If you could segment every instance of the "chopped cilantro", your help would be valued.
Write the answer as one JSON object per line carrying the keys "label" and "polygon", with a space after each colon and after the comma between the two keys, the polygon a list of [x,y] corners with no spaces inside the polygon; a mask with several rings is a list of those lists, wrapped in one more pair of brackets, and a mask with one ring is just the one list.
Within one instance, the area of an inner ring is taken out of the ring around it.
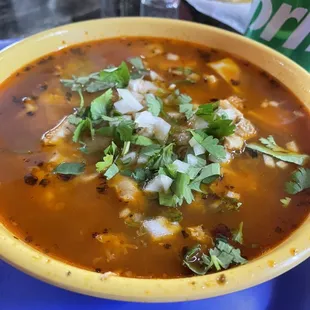
{"label": "chopped cilantro", "polygon": [[60,164],[53,170],[53,173],[57,174],[74,175],[78,175],[84,172],[86,164],[84,163],[65,162]]}
{"label": "chopped cilantro", "polygon": [[134,58],[130,58],[129,57],[128,62],[131,64],[138,70],[144,70],[145,68],[141,58],[139,57],[132,57]]}
{"label": "chopped cilantro", "polygon": [[188,251],[184,256],[183,261],[184,265],[188,267],[192,271],[196,274],[201,275],[206,274],[209,270],[214,269],[218,271],[222,269],[226,269],[232,264],[244,264],[248,261],[242,257],[239,249],[237,249],[230,245],[226,240],[218,238],[215,243],[215,247],[209,250],[209,254],[205,254],[202,250],[201,245],[197,245]]}
{"label": "chopped cilantro", "polygon": [[82,120],[83,119],[73,114],[72,114],[68,116],[68,120],[70,124],[77,126]]}
{"label": "chopped cilantro", "polygon": [[133,135],[131,141],[134,144],[142,146],[149,146],[154,144],[154,143],[150,138],[140,135]]}
{"label": "chopped cilantro", "polygon": [[192,98],[186,95],[182,94],[177,97],[177,102],[179,105],[179,111],[180,113],[184,113],[187,119],[190,119],[195,113],[193,104],[191,103],[192,99]]}
{"label": "chopped cilantro", "polygon": [[219,105],[219,104],[218,100],[217,102],[205,104],[200,105],[197,110],[196,115],[200,116],[201,117],[207,121],[210,121],[214,119],[214,114]]}
{"label": "chopped cilantro", "polygon": [[133,121],[131,120],[122,120],[118,125],[116,129],[116,131],[119,135],[121,141],[131,141],[133,134],[134,127],[135,125]]}
{"label": "chopped cilantro", "polygon": [[113,93],[111,88],[105,92],[105,93],[98,97],[94,99],[91,103],[91,105],[90,110],[92,119],[95,120],[101,119],[102,114],[103,115],[107,115],[112,105],[112,97]]}
{"label": "chopped cilantro", "polygon": [[120,66],[115,68],[102,70],[103,71],[92,73],[87,76],[77,77],[73,76],[72,80],[68,79],[61,79],[60,81],[65,87],[69,88],[73,91],[81,92],[82,91],[86,91],[90,93],[101,91],[106,89],[115,87],[122,88],[126,87],[129,83],[130,75],[128,68],[125,62],[122,62]]}
{"label": "chopped cilantro", "polygon": [[304,165],[309,159],[309,155],[291,152],[277,145],[273,137],[271,136],[270,136],[266,138],[268,139],[262,138],[261,137],[260,142],[265,145],[261,145],[257,143],[251,143],[247,145],[247,148],[263,153],[269,155],[286,162],[294,163],[298,165]]}
{"label": "chopped cilantro", "polygon": [[99,174],[100,173],[104,171],[113,164],[114,157],[112,157],[114,156],[110,154],[103,156],[103,161],[97,162],[96,165],[96,170]]}
{"label": "chopped cilantro", "polygon": [[183,202],[183,198],[189,205],[194,199],[194,198],[190,188],[189,189],[190,178],[188,174],[182,173],[177,173],[177,176],[174,185],[174,189],[175,195],[179,198],[179,202],[180,206]]}
{"label": "chopped cilantro", "polygon": [[86,119],[80,121],[75,129],[75,130],[73,134],[72,141],[76,143],[79,142],[81,134],[86,130],[88,129],[91,134],[92,138],[94,138],[95,132],[95,131],[93,127],[91,119],[87,117]]}
{"label": "chopped cilantro", "polygon": [[160,153],[161,149],[161,146],[157,144],[151,144],[153,145],[149,145],[142,148],[140,152],[141,155],[149,156],[153,156],[159,153]]}
{"label": "chopped cilantro", "polygon": [[160,192],[159,195],[159,204],[164,206],[171,207],[176,207],[179,203],[180,205],[180,200],[177,196],[177,195],[169,193]]}
{"label": "chopped cilantro", "polygon": [[129,70],[125,62],[122,62],[119,67],[118,67],[111,69],[107,69],[100,71],[100,80],[105,83],[111,87],[123,88],[127,86],[129,82],[130,78],[130,75]]}
{"label": "chopped cilantro", "polygon": [[191,130],[191,132],[194,138],[209,154],[213,156],[217,159],[222,160],[220,159],[225,159],[226,153],[224,147],[221,145],[219,145],[219,140],[211,136],[207,136],[205,133],[200,130]]}
{"label": "chopped cilantro", "polygon": [[148,94],[145,96],[146,102],[146,104],[148,108],[148,111],[152,113],[152,115],[157,116],[160,114],[163,108],[163,104],[162,100],[158,97],[157,97],[152,94]]}
{"label": "chopped cilantro", "polygon": [[172,163],[176,156],[175,155],[173,151],[174,144],[172,143],[170,143],[170,144],[161,148],[160,152],[156,152],[153,156],[152,155],[148,162],[148,167],[153,170],[157,170],[161,167],[163,167],[167,165]]}
{"label": "chopped cilantro", "polygon": [[223,137],[232,135],[234,132],[236,127],[232,122],[232,121],[228,119],[224,119],[217,117],[214,121],[210,122],[207,128],[203,131],[209,135],[210,135],[219,139],[223,138]]}
{"label": "chopped cilantro", "polygon": [[145,69],[142,59],[139,57],[135,57],[133,58],[129,58],[128,61],[133,67],[133,71],[131,74],[131,78],[133,79],[137,79],[142,77],[149,73],[148,70]]}
{"label": "chopped cilantro", "polygon": [[292,173],[290,182],[287,182],[285,186],[287,193],[292,194],[296,194],[306,189],[310,188],[310,169],[306,168],[299,168]]}
{"label": "chopped cilantro", "polygon": [[119,170],[118,166],[114,163],[113,163],[104,174],[105,177],[106,175],[107,180],[108,180],[114,177],[119,171]]}

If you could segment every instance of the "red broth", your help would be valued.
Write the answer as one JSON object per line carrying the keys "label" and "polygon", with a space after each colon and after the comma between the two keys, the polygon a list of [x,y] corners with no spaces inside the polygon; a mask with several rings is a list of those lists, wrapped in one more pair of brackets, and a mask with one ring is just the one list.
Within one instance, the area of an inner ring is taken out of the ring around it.
{"label": "red broth", "polygon": [[[286,194],[285,185],[299,166],[272,158],[271,166],[261,154],[244,148],[239,152],[234,152],[230,163],[222,165],[220,177],[211,184],[212,194],[194,192],[195,200],[189,204],[185,202],[177,208],[182,214],[183,219],[178,223],[179,230],[170,236],[154,240],[146,230],[143,221],[162,216],[175,209],[159,205],[156,195],[146,195],[140,191],[133,201],[125,201],[120,198],[117,186],[120,176],[107,181],[103,174],[96,175],[95,163],[102,159],[104,147],[87,155],[79,150],[80,144],[72,142],[71,136],[59,145],[43,146],[41,136],[80,106],[79,94],[62,85],[59,79],[71,79],[72,75],[83,76],[120,63],[128,58],[142,56],[145,68],[153,71],[163,79],[150,82],[157,86],[156,95],[161,96],[165,112],[178,112],[178,107],[166,98],[178,88],[179,93],[189,95],[196,106],[236,96],[238,108],[246,119],[255,127],[256,133],[246,143],[258,142],[259,138],[272,135],[278,145],[285,147],[286,143],[293,141],[299,154],[310,154],[309,134],[310,124],[309,114],[296,97],[277,81],[258,68],[227,53],[180,41],[148,38],[126,38],[91,42],[58,51],[31,63],[14,74],[0,86],[0,197],[0,219],[16,237],[46,254],[76,266],[102,273],[110,271],[129,277],[168,278],[187,276],[193,274],[183,263],[183,253],[189,248],[201,242],[205,254],[214,246],[214,239],[217,234],[226,237],[236,249],[240,249],[243,258],[250,260],[272,249],[297,229],[309,214],[310,192],[306,189],[294,195]],[[86,171],[76,177],[52,174],[52,157],[58,164],[64,161],[86,161]],[[225,59],[232,59],[238,70],[224,73],[235,78],[226,80],[207,64]],[[242,204],[234,209],[218,206],[217,199],[229,193],[233,193]],[[91,101],[104,92],[92,93],[83,92],[85,104],[90,105]],[[239,243],[232,237],[242,221],[243,243]],[[279,199],[291,198],[289,205],[285,208]],[[195,234],[188,228],[201,226]],[[147,74],[143,80],[152,80]],[[176,120],[177,125],[183,122]],[[208,272],[217,271],[211,268]],[[203,234],[199,240],[199,232]]]}

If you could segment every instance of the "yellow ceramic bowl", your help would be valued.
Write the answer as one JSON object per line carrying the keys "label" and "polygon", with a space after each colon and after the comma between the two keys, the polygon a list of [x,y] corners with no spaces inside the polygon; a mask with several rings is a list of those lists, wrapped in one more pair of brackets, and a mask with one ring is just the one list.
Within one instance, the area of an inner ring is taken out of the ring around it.
{"label": "yellow ceramic bowl", "polygon": [[[111,276],[104,277],[97,273],[77,268],[51,258],[37,251],[21,241],[14,239],[13,235],[0,223],[0,256],[6,261],[20,269],[42,280],[73,291],[100,297],[119,300],[164,302],[200,299],[225,294],[247,288],[275,277],[292,268],[310,256],[310,216],[301,227],[279,246],[267,254],[244,265],[220,273],[203,276],[179,279],[162,280],[150,279],[134,279]],[[287,58],[267,47],[238,35],[210,27],[193,23],[172,20],[158,19],[122,18],[97,20],[64,26],[43,32],[26,39],[8,48],[0,53],[0,83],[21,67],[45,54],[64,48],[70,45],[98,39],[127,36],[142,36],[165,37],[203,44],[213,48],[225,50],[247,60],[268,72],[279,80],[286,86],[310,109],[310,76],[307,72]],[[223,273],[227,280],[226,284],[219,284],[217,280]]]}

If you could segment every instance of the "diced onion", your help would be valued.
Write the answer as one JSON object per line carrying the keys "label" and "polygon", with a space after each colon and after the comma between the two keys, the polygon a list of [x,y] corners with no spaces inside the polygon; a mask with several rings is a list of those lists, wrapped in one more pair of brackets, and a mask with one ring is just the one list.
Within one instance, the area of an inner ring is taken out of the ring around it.
{"label": "diced onion", "polygon": [[137,162],[137,164],[144,164],[148,162],[149,156],[143,155],[139,155]]}
{"label": "diced onion", "polygon": [[121,210],[119,214],[120,219],[121,218],[125,218],[127,217],[131,214],[131,210],[128,208],[124,208],[126,209]]}
{"label": "diced onion", "polygon": [[289,164],[283,161],[277,161],[276,164],[276,166],[282,169],[283,169],[287,168]]}
{"label": "diced onion", "polygon": [[150,77],[153,81],[158,80],[162,81],[164,79],[154,71],[152,69],[150,72]]}
{"label": "diced onion", "polygon": [[148,182],[144,189],[145,191],[152,192],[167,192],[171,185],[173,181],[174,180],[165,175],[159,175],[155,177],[150,181]]}
{"label": "diced onion", "polygon": [[197,156],[205,153],[206,152],[205,148],[198,143],[194,137],[192,137],[189,142],[190,145],[193,149],[194,150],[194,154]]}
{"label": "diced onion", "polygon": [[157,118],[151,113],[147,111],[142,111],[144,112],[138,113],[136,115],[135,122],[138,126],[139,127],[144,127],[153,128],[153,127],[157,121]]}
{"label": "diced onion", "polygon": [[171,222],[167,219],[164,217],[157,217],[155,218],[150,220],[146,220],[143,222],[143,226],[146,231],[151,235],[152,239],[156,240],[164,238],[173,236],[181,230],[181,226],[176,222]]}
{"label": "diced onion", "polygon": [[189,171],[190,165],[187,163],[183,162],[179,160],[175,160],[173,163],[174,166],[176,166],[178,172],[183,173],[187,173],[188,169]]}
{"label": "diced onion", "polygon": [[198,163],[198,158],[195,156],[191,154],[188,154],[186,159],[189,165],[194,166],[196,166]]}
{"label": "diced onion", "polygon": [[175,54],[171,53],[168,53],[166,57],[167,57],[167,59],[171,61],[175,61],[179,60],[179,56]]}
{"label": "diced onion", "polygon": [[193,124],[193,128],[196,129],[203,129],[208,127],[209,125],[209,123],[202,118],[197,116],[195,118],[194,116]]}
{"label": "diced onion", "polygon": [[124,163],[128,161],[131,163],[132,163],[136,160],[137,156],[137,153],[135,152],[131,152],[125,155],[121,158],[121,161]]}
{"label": "diced onion", "polygon": [[130,80],[129,83],[128,88],[132,91],[141,94],[145,94],[149,92],[156,92],[158,88],[155,84],[149,81],[146,81],[142,79],[138,79],[134,80]]}
{"label": "diced onion", "polygon": [[240,194],[232,191],[229,191],[226,193],[226,197],[239,200],[240,198]]}
{"label": "diced onion", "polygon": [[265,165],[271,168],[275,168],[275,162],[273,158],[272,157],[265,154],[263,154],[263,158]]}
{"label": "diced onion", "polygon": [[154,127],[154,134],[156,139],[161,142],[164,143],[168,137],[170,129],[171,129],[171,125],[168,123],[163,119],[159,117],[156,117],[157,120]]}
{"label": "diced onion", "polygon": [[298,153],[299,149],[295,141],[291,141],[287,143],[286,142],[286,147],[289,151],[293,152]]}
{"label": "diced onion", "polygon": [[143,109],[143,107],[136,98],[132,95],[130,91],[126,89],[117,89],[119,95],[122,99],[116,102],[115,101],[114,107],[115,105],[116,110],[122,114],[132,113],[137,112]]}

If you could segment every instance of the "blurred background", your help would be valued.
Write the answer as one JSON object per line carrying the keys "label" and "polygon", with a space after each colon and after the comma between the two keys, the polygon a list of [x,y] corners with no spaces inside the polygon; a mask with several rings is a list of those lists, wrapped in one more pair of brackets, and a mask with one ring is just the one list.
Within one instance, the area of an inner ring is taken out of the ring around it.
{"label": "blurred background", "polygon": [[[223,20],[223,9],[234,2],[234,6],[238,12],[246,12],[249,8],[251,0],[176,0],[0,0],[0,40],[7,40],[25,37],[43,30],[68,23],[98,18],[117,16],[155,16],[185,19],[216,26],[230,30],[242,32],[242,26],[231,27],[226,24],[235,25],[224,15],[224,23]],[[234,14],[236,20],[238,15]]]}

